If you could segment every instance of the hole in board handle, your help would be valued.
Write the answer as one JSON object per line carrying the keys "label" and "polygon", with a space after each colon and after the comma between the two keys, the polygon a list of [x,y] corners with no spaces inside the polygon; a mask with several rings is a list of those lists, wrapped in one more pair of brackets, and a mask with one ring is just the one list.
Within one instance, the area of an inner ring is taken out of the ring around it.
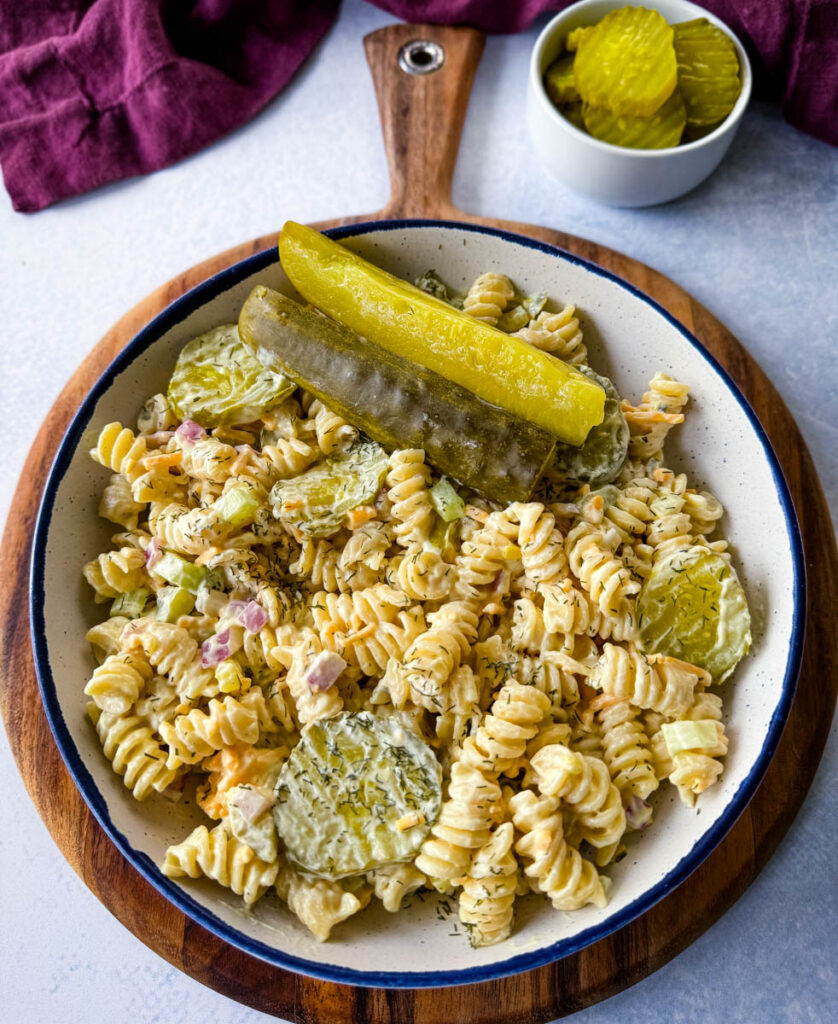
{"label": "hole in board handle", "polygon": [[430,74],[438,70],[443,66],[445,59],[445,52],[442,46],[430,40],[414,40],[406,44],[400,49],[398,59],[399,67],[406,73],[414,75],[423,75]]}

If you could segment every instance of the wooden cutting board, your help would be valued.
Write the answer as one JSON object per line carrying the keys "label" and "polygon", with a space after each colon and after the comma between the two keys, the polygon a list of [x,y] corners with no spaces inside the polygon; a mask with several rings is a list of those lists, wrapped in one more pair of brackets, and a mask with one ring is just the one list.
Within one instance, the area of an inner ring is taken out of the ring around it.
{"label": "wooden cutting board", "polygon": [[[392,198],[378,214],[334,220],[327,226],[382,217],[446,218],[501,227],[553,243],[606,267],[652,296],[691,330],[726,368],[755,409],[783,466],[801,524],[807,569],[808,622],[798,690],[779,747],[753,800],[719,847],[679,888],[633,923],[577,954],[530,972],[491,983],[436,990],[372,990],[337,985],[284,972],[231,947],[185,917],[128,865],[98,826],[67,772],[52,739],[39,696],[32,659],[26,601],[31,536],[43,485],[60,438],[86,393],[109,362],[149,320],[188,289],[230,264],[275,244],[276,232],[224,252],[172,279],[128,312],[106,335],[77,370],[45,420],[30,453],[14,498],[0,554],[0,637],[2,641],[0,703],[12,749],[28,791],[61,851],[86,884],[113,914],[145,944],[192,977],[247,1005],[303,1024],[432,1024],[517,1022],[535,1024],[579,1010],[640,980],[680,952],[728,909],[760,871],[790,825],[811,783],[828,733],[838,688],[838,637],[832,619],[838,561],[829,513],[812,461],[790,413],[758,365],[728,330],[684,290],[647,266],[604,247],[542,227],[481,218],[461,212],[451,202],[451,181],[470,88],[485,38],[472,29],[398,25],[375,32],[364,40],[378,98],[392,184]],[[418,39],[434,41],[446,51],[442,69],[415,77],[399,69],[398,53],[405,44]]]}

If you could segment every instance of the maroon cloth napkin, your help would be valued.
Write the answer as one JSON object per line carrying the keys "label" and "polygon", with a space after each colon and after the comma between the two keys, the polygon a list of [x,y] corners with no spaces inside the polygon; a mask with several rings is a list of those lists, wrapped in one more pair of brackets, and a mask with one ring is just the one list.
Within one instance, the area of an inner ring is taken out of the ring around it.
{"label": "maroon cloth napkin", "polygon": [[[204,147],[248,120],[282,89],[328,29],[336,15],[340,0],[0,0],[0,157],[6,186],[16,210],[30,212],[112,181],[162,168]],[[751,50],[759,77],[782,97],[784,113],[793,124],[820,138],[838,145],[838,0],[705,0],[705,6],[723,18]],[[475,25],[490,32],[520,32],[539,14],[568,5],[551,0],[371,0],[378,6],[413,22]]]}

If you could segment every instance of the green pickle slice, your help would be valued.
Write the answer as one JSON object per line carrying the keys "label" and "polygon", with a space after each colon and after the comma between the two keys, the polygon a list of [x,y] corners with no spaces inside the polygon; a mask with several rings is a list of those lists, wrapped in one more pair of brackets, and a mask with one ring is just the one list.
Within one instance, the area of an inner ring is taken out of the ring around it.
{"label": "green pickle slice", "polygon": [[681,139],[687,120],[686,106],[677,88],[665,103],[652,116],[642,117],[614,113],[607,109],[583,104],[584,124],[590,134],[596,138],[614,145],[642,149],[659,149],[677,146]]}
{"label": "green pickle slice", "polygon": [[678,69],[678,85],[685,104],[687,117],[686,130],[688,137],[697,138],[709,132],[728,116],[738,99],[741,89],[739,60],[733,43],[726,33],[702,17],[694,20],[674,25],[674,45]]}
{"label": "green pickle slice", "polygon": [[566,41],[566,49],[569,53],[573,53],[577,50],[581,39],[591,28],[583,26],[570,31],[568,34]]}
{"label": "green pickle slice", "polygon": [[584,119],[584,104],[580,101],[564,104],[558,108],[560,113],[578,129],[585,131],[586,127]]}
{"label": "green pickle slice", "polygon": [[553,468],[570,480],[589,483],[593,488],[614,480],[624,464],[628,448],[630,432],[621,408],[620,396],[611,380],[598,374],[584,365],[579,367],[580,371],[601,385],[606,393],[603,422],[592,428],[583,445],[579,448],[557,443]]}
{"label": "green pickle slice", "polygon": [[545,88],[552,102],[556,105],[578,101],[580,97],[576,84],[573,67],[574,58],[571,54],[560,58],[550,65],[545,73],[544,80]]}
{"label": "green pickle slice", "polygon": [[383,448],[375,442],[368,439],[361,439],[346,452],[323,461],[298,476],[277,482],[270,493],[270,498],[276,518],[311,537],[324,537],[332,535],[340,529],[348,513],[359,506],[370,504],[375,500],[388,468],[388,457]]}
{"label": "green pickle slice", "polygon": [[640,649],[647,653],[660,653],[686,661],[706,669],[717,684],[728,677],[751,645],[750,615],[744,591],[734,569],[721,555],[697,546],[681,551],[675,551],[655,566],[640,592],[637,606]]}
{"label": "green pickle slice", "polygon": [[180,353],[168,387],[168,400],[181,420],[191,419],[206,428],[250,422],[259,418],[294,391],[295,385],[273,367],[269,354],[256,351],[240,339],[237,324],[228,324],[213,329],[189,342]]}
{"label": "green pickle slice", "polygon": [[439,814],[441,802],[441,768],[431,748],[414,733],[403,727],[395,716],[377,716],[363,713],[347,713],[311,723],[281,769],[276,788],[275,822],[290,861],[302,870],[323,878],[336,879],[359,874],[389,863],[412,861]]}
{"label": "green pickle slice", "polygon": [[657,11],[627,6],[609,13],[579,39],[574,61],[576,84],[582,99],[592,106],[610,109],[613,113],[644,117],[652,116],[671,95],[677,84],[678,69],[673,42],[673,29]]}

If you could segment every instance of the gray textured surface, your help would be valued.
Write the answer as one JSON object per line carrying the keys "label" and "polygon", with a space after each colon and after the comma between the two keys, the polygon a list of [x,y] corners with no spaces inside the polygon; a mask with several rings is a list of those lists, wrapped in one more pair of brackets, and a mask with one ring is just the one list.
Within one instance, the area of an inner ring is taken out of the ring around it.
{"label": "gray textured surface", "polygon": [[[5,194],[0,194],[0,317],[6,329],[0,352],[0,396],[6,415],[0,462],[6,484],[0,497],[0,519],[5,517],[13,485],[38,425],[76,364],[116,318],[160,282],[214,252],[278,226],[286,216],[305,221],[380,207],[387,185],[376,110],[360,43],[361,35],[392,20],[375,9],[347,0],[338,25],[285,94],[249,126],[182,164],[146,179],[122,183],[31,217],[14,214]],[[772,108],[755,104],[721,169],[692,195],[660,209],[613,211],[579,199],[556,185],[530,160],[523,116],[527,59],[536,31],[519,37],[490,39],[475,85],[455,181],[455,201],[467,210],[566,229],[635,255],[684,285],[736,333],[772,377],[804,431],[833,510],[838,506],[838,432],[833,413],[838,380],[835,355],[838,261],[838,153],[790,129]],[[682,955],[637,987],[571,1018],[578,1024],[684,1022],[823,1022],[834,1020],[838,991],[838,871],[834,853],[838,840],[834,778],[838,770],[838,740],[835,727],[815,784],[791,831],[762,875],[728,914]],[[5,1022],[19,1024],[43,1020],[61,1024],[107,1020],[113,1024],[191,1024],[211,1020],[242,1024],[270,1020],[194,983],[147,950],[103,909],[64,862],[30,804],[5,742],[0,742],[0,772],[6,780],[6,825],[0,832],[0,978]]]}

